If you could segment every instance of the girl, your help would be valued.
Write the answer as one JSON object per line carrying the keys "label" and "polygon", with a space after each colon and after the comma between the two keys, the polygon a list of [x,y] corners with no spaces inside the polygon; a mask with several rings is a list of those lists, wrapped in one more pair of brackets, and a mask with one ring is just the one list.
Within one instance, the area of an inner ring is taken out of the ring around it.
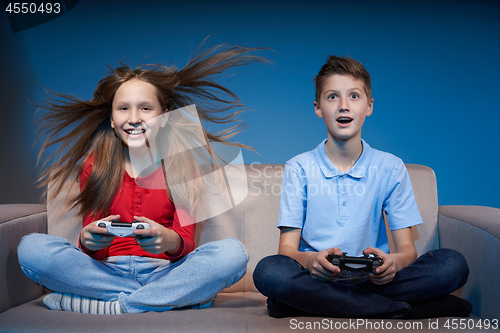
{"label": "girl", "polygon": [[[79,206],[83,221],[78,248],[62,238],[44,234],[31,234],[23,238],[18,249],[19,262],[25,274],[36,283],[54,292],[44,297],[44,302],[50,309],[89,313],[112,314],[160,311],[182,308],[209,308],[218,293],[236,282],[245,274],[248,255],[243,245],[234,238],[208,243],[194,249],[196,208],[205,184],[198,180],[205,170],[199,161],[211,162],[211,172],[220,167],[217,156],[211,148],[210,141],[250,148],[228,140],[241,130],[238,125],[216,133],[207,132],[198,122],[222,124],[233,123],[238,112],[224,113],[234,107],[243,106],[234,93],[213,81],[213,76],[229,68],[253,62],[268,62],[262,58],[249,54],[254,48],[220,46],[199,54],[198,49],[193,59],[182,69],[157,65],[146,65],[133,69],[123,65],[110,71],[98,84],[92,100],[84,101],[72,96],[56,94],[41,106],[48,111],[40,119],[39,137],[46,135],[39,158],[50,145],[61,144],[51,157],[56,161],[44,170],[40,178],[42,185],[55,186],[55,197],[78,163],[82,161],[79,174],[80,194],[71,200],[72,206]],[[126,222],[138,221],[149,224],[150,229],[134,230],[134,237],[116,237],[95,222],[118,220]],[[67,134],[58,136],[65,129]]]}

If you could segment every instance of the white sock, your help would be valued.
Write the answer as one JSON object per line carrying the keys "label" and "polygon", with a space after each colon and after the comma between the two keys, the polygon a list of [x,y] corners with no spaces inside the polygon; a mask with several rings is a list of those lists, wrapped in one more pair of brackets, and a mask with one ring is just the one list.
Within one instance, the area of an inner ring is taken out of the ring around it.
{"label": "white sock", "polygon": [[70,311],[82,313],[101,314],[121,314],[122,312],[118,301],[107,301],[89,298],[73,294],[53,292],[45,296],[43,299],[45,305],[52,310],[65,311]]}

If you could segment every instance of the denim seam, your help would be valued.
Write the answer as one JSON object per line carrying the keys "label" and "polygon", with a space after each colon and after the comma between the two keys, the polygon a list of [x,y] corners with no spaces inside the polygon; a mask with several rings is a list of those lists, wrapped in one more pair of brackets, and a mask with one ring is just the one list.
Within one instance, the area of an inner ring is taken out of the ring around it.
{"label": "denim seam", "polygon": [[231,239],[232,239],[236,241],[240,246],[242,250],[245,255],[247,262],[248,263],[250,259],[250,255],[247,249],[243,243],[242,243],[237,239],[233,237],[228,238]]}
{"label": "denim seam", "polygon": [[411,311],[411,307],[408,302],[403,301],[403,304],[404,302],[406,308],[405,309],[404,313],[401,313],[395,314],[391,316],[390,315],[391,319],[395,319],[400,318],[407,314]]}
{"label": "denim seam", "polygon": [[126,296],[124,292],[121,292],[118,297],[118,301],[121,308],[124,313],[128,313],[130,312],[130,308],[127,305],[125,301],[125,296]]}

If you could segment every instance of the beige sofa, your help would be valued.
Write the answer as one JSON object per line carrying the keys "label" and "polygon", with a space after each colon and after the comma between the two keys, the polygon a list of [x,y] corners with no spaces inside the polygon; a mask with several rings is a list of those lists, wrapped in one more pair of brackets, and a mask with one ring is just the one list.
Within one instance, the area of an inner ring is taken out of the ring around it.
{"label": "beige sofa", "polygon": [[[34,232],[47,233],[62,236],[76,242],[81,222],[74,212],[65,208],[64,201],[68,194],[61,194],[57,200],[47,206],[30,204],[10,205],[0,205],[0,332],[230,332],[287,332],[295,330],[319,331],[339,329],[344,332],[377,332],[404,327],[406,331],[433,332],[441,330],[449,332],[454,321],[448,318],[414,321],[382,320],[363,320],[310,317],[277,319],[268,317],[264,298],[255,288],[252,279],[253,270],[260,259],[277,251],[279,233],[276,225],[279,209],[283,165],[252,164],[245,166],[247,182],[242,186],[232,188],[233,194],[248,192],[245,199],[233,209],[211,219],[198,223],[197,240],[199,244],[228,237],[236,237],[248,247],[251,257],[246,276],[238,283],[219,294],[213,308],[200,310],[180,310],[161,313],[126,314],[117,316],[107,315],[92,315],[48,310],[42,303],[43,290],[24,276],[17,261],[16,248],[22,236]],[[424,224],[414,229],[414,236],[418,254],[440,247],[452,248],[464,253],[471,271],[467,285],[456,293],[473,304],[473,316],[465,320],[469,327],[481,319],[500,319],[500,209],[474,206],[438,206],[435,174],[429,167],[408,164],[408,168]],[[71,183],[66,187],[69,192],[79,190],[75,183]]]}

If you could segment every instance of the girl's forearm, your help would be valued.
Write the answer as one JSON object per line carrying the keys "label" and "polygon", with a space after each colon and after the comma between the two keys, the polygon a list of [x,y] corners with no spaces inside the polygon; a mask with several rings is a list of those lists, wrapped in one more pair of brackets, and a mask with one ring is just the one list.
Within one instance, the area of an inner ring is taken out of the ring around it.
{"label": "girl's forearm", "polygon": [[163,250],[162,252],[169,254],[175,254],[179,252],[181,247],[181,242],[182,244],[181,237],[176,232],[170,229],[166,229],[163,244]]}

